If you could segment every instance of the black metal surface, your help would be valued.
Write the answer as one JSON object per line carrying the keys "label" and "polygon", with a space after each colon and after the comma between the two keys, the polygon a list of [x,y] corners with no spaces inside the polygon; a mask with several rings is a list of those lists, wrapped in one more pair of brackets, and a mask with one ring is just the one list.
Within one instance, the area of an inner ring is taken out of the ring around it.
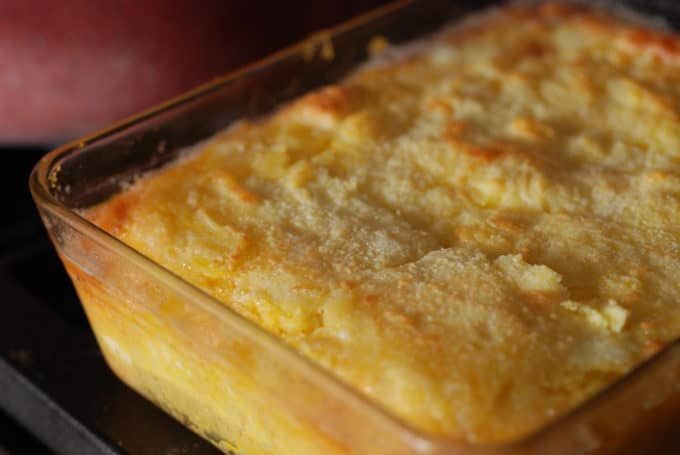
{"label": "black metal surface", "polygon": [[0,180],[0,202],[3,214],[0,222],[0,409],[0,452],[41,454],[53,452],[75,454],[216,454],[216,450],[120,382],[108,369],[99,351],[71,285],[42,227],[26,189],[26,179],[31,167],[45,151],[35,149],[6,149],[1,151],[3,160],[9,167]]}
{"label": "black metal surface", "polygon": [[15,420],[4,412],[0,411],[0,455],[27,453],[38,455],[49,455],[51,452],[31,434],[24,428],[19,425]]}

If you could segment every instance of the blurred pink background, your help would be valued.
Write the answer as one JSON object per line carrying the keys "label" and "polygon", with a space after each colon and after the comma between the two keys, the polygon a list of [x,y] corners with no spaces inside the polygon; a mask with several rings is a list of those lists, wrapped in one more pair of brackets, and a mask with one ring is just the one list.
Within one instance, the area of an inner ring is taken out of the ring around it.
{"label": "blurred pink background", "polygon": [[327,0],[322,2],[307,0],[272,2],[260,0],[240,1],[203,0],[197,3],[184,0],[120,0],[116,1],[66,0],[58,2],[34,0],[0,0],[0,142],[7,144],[58,142],[88,132],[143,109],[303,38],[315,30],[333,25],[386,2],[379,0]]}

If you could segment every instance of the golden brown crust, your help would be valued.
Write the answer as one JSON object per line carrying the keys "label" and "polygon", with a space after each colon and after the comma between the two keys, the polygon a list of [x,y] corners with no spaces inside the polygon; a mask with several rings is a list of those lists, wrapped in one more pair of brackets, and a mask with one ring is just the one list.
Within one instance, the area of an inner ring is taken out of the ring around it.
{"label": "golden brown crust", "polygon": [[632,28],[628,37],[630,44],[641,50],[647,51],[651,51],[655,54],[670,60],[676,59],[680,54],[680,40],[676,35],[661,31],[642,28]]}
{"label": "golden brown crust", "polygon": [[223,169],[218,169],[211,173],[210,176],[212,183],[218,186],[224,185],[227,189],[227,191],[234,195],[234,197],[242,203],[252,205],[260,203],[260,199],[257,195],[240,184],[232,174]]}
{"label": "golden brown crust", "polygon": [[192,159],[146,179],[88,215],[107,230],[277,335],[407,421],[425,431],[475,442],[496,443],[517,439],[579,404],[680,334],[679,290],[680,182],[680,68],[674,56],[679,38],[581,6],[549,4],[536,7],[512,7],[440,34],[396,57],[388,53],[342,82],[304,96],[266,119],[242,125],[214,138]]}
{"label": "golden brown crust", "polygon": [[115,236],[119,236],[121,231],[128,221],[130,210],[137,204],[138,196],[136,193],[130,193],[125,196],[118,196],[114,198],[105,206],[98,206],[88,211],[88,218],[94,223],[100,226],[101,228]]}
{"label": "golden brown crust", "polygon": [[281,115],[295,117],[299,119],[308,119],[311,123],[322,124],[328,127],[333,127],[342,118],[348,115],[352,110],[357,101],[360,96],[359,90],[355,88],[335,85],[331,85],[323,88],[318,91],[308,94],[282,111]]}

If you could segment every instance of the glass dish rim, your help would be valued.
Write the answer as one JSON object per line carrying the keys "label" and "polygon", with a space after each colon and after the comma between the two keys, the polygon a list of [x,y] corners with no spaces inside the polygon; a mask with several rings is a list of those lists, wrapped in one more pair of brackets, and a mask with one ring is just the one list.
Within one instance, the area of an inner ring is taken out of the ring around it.
{"label": "glass dish rim", "polygon": [[680,335],[652,356],[568,411],[510,442],[489,444],[474,444],[464,440],[430,433],[420,429],[361,392],[313,360],[305,356],[281,339],[169,270],[113,236],[79,214],[76,209],[69,208],[50,192],[52,171],[60,162],[74,153],[87,152],[89,147],[117,135],[116,141],[124,140],[126,132],[165,113],[170,113],[186,104],[208,96],[259,71],[265,71],[280,62],[308,51],[310,46],[322,45],[345,33],[350,33],[354,28],[388,16],[420,0],[398,0],[367,12],[333,27],[321,30],[310,37],[198,86],[168,100],[125,118],[108,126],[62,145],[46,153],[33,168],[29,177],[29,189],[36,204],[41,210],[46,210],[99,245],[130,261],[187,299],[188,303],[213,314],[251,339],[255,339],[276,355],[282,357],[314,383],[319,384],[376,418],[382,420],[381,424],[395,432],[409,447],[420,450],[447,449],[470,450],[474,453],[487,453],[517,449],[541,440],[545,436],[562,427],[608,397],[612,393],[661,362],[666,355],[680,347]]}

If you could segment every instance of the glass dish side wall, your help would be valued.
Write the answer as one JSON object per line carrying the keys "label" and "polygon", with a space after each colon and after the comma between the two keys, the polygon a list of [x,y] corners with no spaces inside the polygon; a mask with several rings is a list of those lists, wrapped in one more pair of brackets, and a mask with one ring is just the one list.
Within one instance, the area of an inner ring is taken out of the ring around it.
{"label": "glass dish side wall", "polygon": [[[447,1],[404,6],[368,22],[356,22],[349,33],[320,35],[305,46],[289,51],[227,79],[211,84],[102,133],[57,150],[44,159],[31,178],[32,191],[53,240],[75,284],[108,362],[122,379],[225,450],[236,447],[244,453],[368,453],[375,454],[426,453],[437,454],[478,453],[583,453],[625,446],[637,427],[656,434],[662,426],[644,427],[644,421],[672,422],[678,418],[677,401],[680,372],[680,346],[676,344],[603,394],[536,435],[507,447],[489,448],[473,447],[422,435],[397,421],[238,315],[83,220],[72,209],[88,207],[114,194],[135,176],[175,158],[179,149],[208,137],[239,117],[262,114],[281,102],[341,77],[367,57],[365,50],[371,37],[383,34],[396,43],[432,30],[436,25],[476,6],[481,2],[451,5]],[[331,40],[336,54],[331,62],[318,51]],[[667,410],[662,403],[676,403]]]}
{"label": "glass dish side wall", "polygon": [[680,343],[675,343],[626,378],[567,417],[531,437],[505,447],[472,447],[454,442],[423,437],[383,414],[247,321],[140,256],[87,225],[77,225],[49,205],[41,204],[41,215],[83,303],[107,362],[122,380],[225,451],[237,448],[243,454],[280,453],[294,449],[297,454],[466,454],[619,453],[623,447],[638,454],[678,447],[676,428],[680,415]]}
{"label": "glass dish side wall", "polygon": [[[329,43],[329,35],[321,34],[297,49],[221,84],[214,84],[173,104],[103,134],[66,147],[45,162],[37,183],[68,210],[52,210],[34,190],[46,225],[79,294],[108,363],[123,380],[225,450],[235,448],[245,453],[414,453],[433,453],[434,445],[400,429],[398,423],[385,417],[382,412],[293,354],[286,355],[287,348],[255,327],[250,338],[246,335],[251,324],[203,295],[197,298],[178,294],[167,282],[181,283],[154,264],[139,265],[121,244],[104,234],[96,241],[97,231],[72,219],[70,209],[87,207],[109,197],[138,175],[175,158],[178,150],[221,130],[233,120],[266,112],[282,101],[341,77],[367,57],[367,43],[383,27],[390,28],[400,18],[394,13],[353,24],[351,34],[334,38],[335,54],[332,62],[318,52]],[[400,26],[389,35],[393,41],[407,40],[448,17],[431,8],[422,12],[405,6],[398,13],[410,15],[409,27]],[[212,304],[212,313],[201,308]]]}
{"label": "glass dish side wall", "polygon": [[141,258],[135,258],[110,248],[89,233],[80,230],[45,209],[42,213],[54,242],[80,297],[107,362],[121,379],[223,450],[235,450],[249,454],[276,454],[290,451],[301,454],[392,453],[410,453],[412,444],[399,438],[399,432],[370,408],[340,388],[329,378],[319,375],[293,353],[234,314],[229,314],[193,289],[187,289],[177,280],[160,275]]}

